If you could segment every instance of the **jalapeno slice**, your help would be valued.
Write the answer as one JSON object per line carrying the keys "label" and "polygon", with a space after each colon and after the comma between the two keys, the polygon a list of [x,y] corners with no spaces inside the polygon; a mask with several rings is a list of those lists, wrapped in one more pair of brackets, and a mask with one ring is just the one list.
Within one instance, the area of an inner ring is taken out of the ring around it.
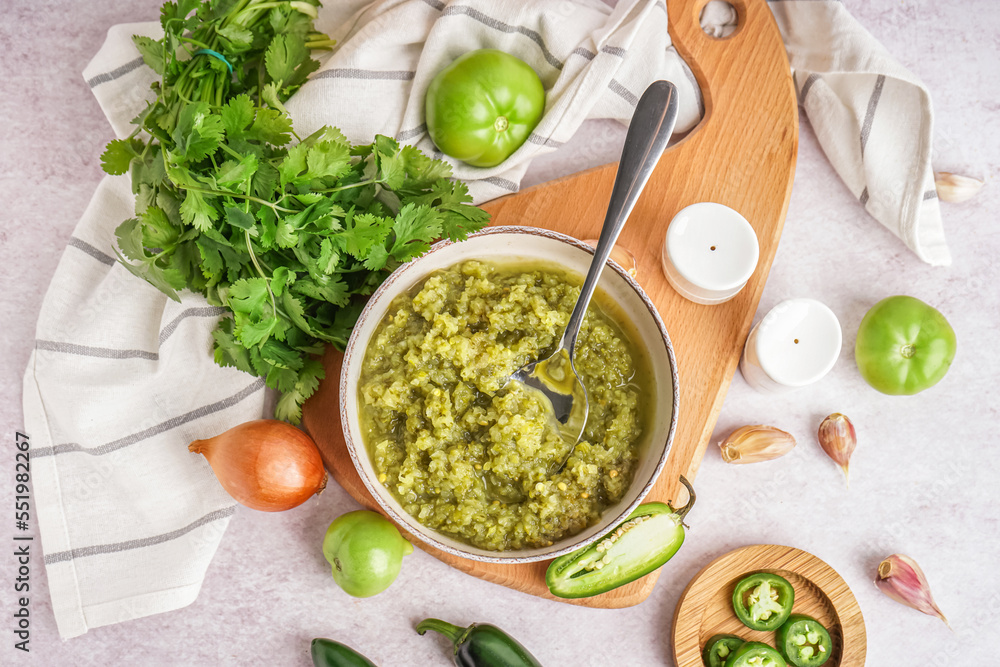
{"label": "jalapeno slice", "polygon": [[776,647],[788,663],[796,667],[818,667],[826,663],[832,653],[832,641],[829,633],[824,626],[811,617],[800,614],[792,614],[778,630],[776,636]]}
{"label": "jalapeno slice", "polygon": [[719,634],[710,638],[706,644],[702,655],[704,663],[706,667],[724,667],[727,659],[733,652],[744,644],[745,640],[735,635],[727,634]]}
{"label": "jalapeno slice", "polygon": [[787,667],[787,664],[778,651],[764,643],[756,642],[746,642],[742,646],[732,653],[725,663],[725,667]]}
{"label": "jalapeno slice", "polygon": [[664,503],[653,502],[640,505],[615,529],[587,547],[557,558],[550,563],[546,573],[546,582],[551,594],[563,598],[578,598],[591,596],[606,592],[640,578],[665,564],[676,553],[685,539],[683,519],[693,506],[696,497],[693,488],[682,475],[680,479],[688,490],[690,498],[685,506],[676,511]]}
{"label": "jalapeno slice", "polygon": [[748,576],[739,581],[734,590],[732,600],[734,611],[739,620],[751,629],[762,631],[770,631],[778,629],[791,615],[794,599],[794,589],[786,579],[774,574],[759,572]]}

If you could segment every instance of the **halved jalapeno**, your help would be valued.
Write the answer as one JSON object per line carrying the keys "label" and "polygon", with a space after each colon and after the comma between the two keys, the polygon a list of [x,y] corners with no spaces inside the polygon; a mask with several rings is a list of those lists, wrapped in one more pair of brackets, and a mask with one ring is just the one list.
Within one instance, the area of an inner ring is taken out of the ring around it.
{"label": "halved jalapeno", "polygon": [[553,560],[546,571],[546,582],[551,593],[557,597],[568,598],[588,597],[606,592],[640,578],[665,564],[679,549],[684,539],[683,519],[694,505],[695,495],[693,488],[682,475],[679,479],[689,492],[689,502],[677,511],[664,503],[653,502],[640,505],[617,527],[587,547]]}

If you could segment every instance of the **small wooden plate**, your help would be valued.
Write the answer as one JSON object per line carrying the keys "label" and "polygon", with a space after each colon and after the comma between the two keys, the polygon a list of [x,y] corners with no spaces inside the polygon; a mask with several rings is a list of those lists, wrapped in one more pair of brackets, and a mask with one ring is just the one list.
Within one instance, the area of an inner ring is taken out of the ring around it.
{"label": "small wooden plate", "polygon": [[829,630],[833,644],[833,656],[823,667],[864,667],[867,649],[865,625],[860,608],[853,594],[841,576],[826,563],[809,553],[790,547],[774,545],[753,545],[734,550],[712,561],[693,578],[683,593],[675,611],[673,626],[673,646],[677,667],[698,667],[703,665],[701,654],[707,640],[719,633],[735,634],[749,641],[759,641],[774,647],[775,633],[751,630],[741,623],[732,609],[732,592],[739,580],[751,573],[763,571],[782,576],[792,584],[795,590],[794,612],[813,616]]}

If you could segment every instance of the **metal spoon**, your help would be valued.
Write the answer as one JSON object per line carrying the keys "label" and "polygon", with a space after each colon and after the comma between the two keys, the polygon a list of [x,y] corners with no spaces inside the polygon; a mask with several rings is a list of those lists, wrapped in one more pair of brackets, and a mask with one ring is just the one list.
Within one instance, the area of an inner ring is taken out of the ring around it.
{"label": "metal spoon", "polygon": [[576,372],[573,362],[574,349],[581,325],[602,271],[629,215],[663,152],[673,131],[678,112],[677,90],[671,82],[657,80],[647,88],[639,100],[630,123],[604,223],[591,265],[566,328],[555,352],[548,358],[526,364],[510,376],[509,380],[518,381],[527,387],[540,392],[550,401],[564,439],[572,445],[555,471],[561,470],[582,436],[589,410],[586,391]]}

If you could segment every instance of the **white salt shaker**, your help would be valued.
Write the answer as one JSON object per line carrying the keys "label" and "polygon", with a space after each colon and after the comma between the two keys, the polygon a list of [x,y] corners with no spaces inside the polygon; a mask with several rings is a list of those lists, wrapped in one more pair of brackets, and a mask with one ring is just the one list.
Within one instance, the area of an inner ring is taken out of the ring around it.
{"label": "white salt shaker", "polygon": [[662,250],[662,267],[669,283],[682,296],[696,303],[710,305],[722,303],[731,299],[739,293],[755,270],[759,257],[759,244],[753,228],[740,213],[724,205],[711,202],[692,204],[678,212],[670,222]]}
{"label": "white salt shaker", "polygon": [[811,384],[819,380],[831,370],[840,354],[842,343],[842,331],[837,317],[826,305],[813,299],[797,298],[780,302],[752,329],[745,344],[740,364],[740,370],[747,382],[759,392],[776,393]]}

